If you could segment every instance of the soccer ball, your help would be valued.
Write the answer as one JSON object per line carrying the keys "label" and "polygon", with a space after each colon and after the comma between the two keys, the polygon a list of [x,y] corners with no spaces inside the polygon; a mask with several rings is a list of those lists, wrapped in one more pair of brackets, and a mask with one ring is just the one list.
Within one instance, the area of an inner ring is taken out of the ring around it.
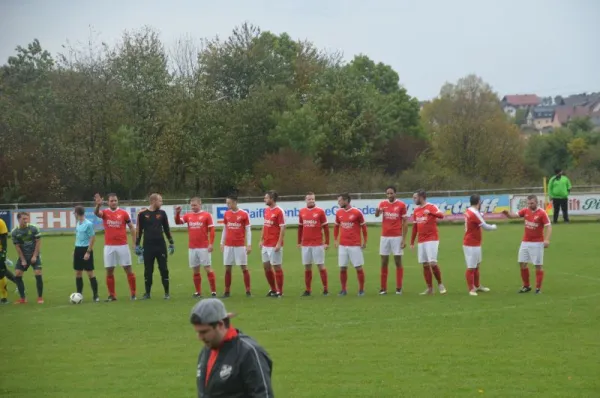
{"label": "soccer ball", "polygon": [[69,299],[72,304],[81,304],[83,300],[83,298],[82,294],[78,293],[72,293]]}

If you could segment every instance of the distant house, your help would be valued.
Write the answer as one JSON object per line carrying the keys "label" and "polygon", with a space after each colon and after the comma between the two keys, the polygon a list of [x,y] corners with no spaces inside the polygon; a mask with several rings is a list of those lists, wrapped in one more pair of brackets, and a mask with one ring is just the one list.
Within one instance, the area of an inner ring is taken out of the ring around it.
{"label": "distant house", "polygon": [[539,131],[546,131],[554,127],[553,122],[555,111],[555,107],[549,107],[539,106],[530,109],[526,119],[526,124],[531,127]]}
{"label": "distant house", "polygon": [[505,113],[512,117],[516,117],[516,111],[519,109],[527,109],[538,106],[541,102],[540,98],[536,95],[532,94],[528,94],[524,95],[507,95],[503,97],[501,101],[502,107]]}
{"label": "distant house", "polygon": [[591,115],[590,108],[589,106],[558,106],[555,110],[554,117],[552,123],[552,127],[557,128],[566,125],[571,119],[581,117],[586,117]]}
{"label": "distant house", "polygon": [[589,93],[591,94],[584,93],[580,93],[582,94],[577,94],[566,97],[556,97],[555,101],[557,101],[556,105],[563,106],[568,106],[572,107],[589,105],[596,102],[600,100],[600,93]]}

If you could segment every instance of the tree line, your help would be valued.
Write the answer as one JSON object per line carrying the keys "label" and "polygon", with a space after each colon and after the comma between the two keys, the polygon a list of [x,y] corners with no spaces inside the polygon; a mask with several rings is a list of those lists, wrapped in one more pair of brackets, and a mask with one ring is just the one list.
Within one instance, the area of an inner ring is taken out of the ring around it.
{"label": "tree line", "polygon": [[438,97],[423,108],[401,85],[398,72],[361,54],[345,63],[341,54],[322,51],[309,41],[293,40],[287,33],[275,34],[244,23],[226,38],[199,39],[185,37],[168,47],[151,26],[125,33],[115,46],[100,42],[92,33],[87,44],[65,44],[63,53],[49,54],[38,40],[17,48],[0,70],[0,184],[3,203],[88,200],[96,192],[113,191],[126,198],[144,198],[150,190],[173,196],[223,196],[232,192],[251,196],[274,188],[285,193],[353,191],[377,191],[390,182],[406,189],[464,189],[536,183],[556,166],[574,171],[576,181],[600,182],[600,143],[588,120],[580,120],[552,135],[526,139],[501,110],[497,93],[476,75],[443,86]]}

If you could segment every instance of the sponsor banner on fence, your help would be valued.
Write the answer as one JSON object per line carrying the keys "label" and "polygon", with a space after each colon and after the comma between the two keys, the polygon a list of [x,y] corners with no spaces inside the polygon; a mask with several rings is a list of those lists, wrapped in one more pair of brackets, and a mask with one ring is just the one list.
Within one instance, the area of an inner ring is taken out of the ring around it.
{"label": "sponsor banner on fence", "polygon": [[[568,199],[568,210],[570,215],[600,215],[600,193],[595,194],[573,194]],[[517,212],[527,206],[527,195],[512,195],[510,201],[511,212]],[[545,208],[544,198],[543,194],[537,194],[540,207]]]}
{"label": "sponsor banner on fence", "polygon": [[[470,205],[468,196],[463,197],[436,197],[428,198],[428,202],[435,204],[446,214],[445,220],[462,220],[464,212]],[[509,209],[509,195],[483,195],[481,211],[485,218],[491,219],[504,217],[501,212]],[[352,205],[360,209],[363,213],[367,222],[372,223],[381,223],[381,217],[375,218],[375,212],[382,199],[352,199]],[[281,202],[277,204],[284,210],[287,225],[297,225],[299,212],[305,206],[305,202]],[[248,212],[253,226],[258,226],[263,224],[265,204],[258,203],[240,203],[239,207]],[[335,214],[339,207],[336,201],[317,201],[317,206],[324,209],[330,223],[335,222]],[[223,224],[223,216],[227,209],[227,205],[212,205],[213,219],[219,224]],[[399,199],[408,206],[408,215],[412,216],[414,208],[412,198]]]}
{"label": "sponsor banner on fence", "polygon": [[[40,228],[42,232],[48,231],[55,232],[66,232],[71,231],[75,228],[76,220],[74,213],[73,208],[46,209],[24,209],[18,210],[30,213],[30,223],[35,224]],[[86,210],[86,218],[93,223],[96,230],[103,230],[102,220],[94,215],[94,208],[88,207]],[[186,225],[176,225],[174,217],[175,213],[175,206],[167,205],[161,208],[167,213],[169,220],[170,228],[182,228]],[[120,208],[129,213],[134,225],[136,224],[139,211],[146,206],[124,206]],[[12,222],[13,227],[18,225],[17,215],[19,211],[11,211],[12,217],[9,217]],[[211,206],[208,206],[207,211],[212,211]],[[188,210],[186,206],[182,206],[184,211]]]}

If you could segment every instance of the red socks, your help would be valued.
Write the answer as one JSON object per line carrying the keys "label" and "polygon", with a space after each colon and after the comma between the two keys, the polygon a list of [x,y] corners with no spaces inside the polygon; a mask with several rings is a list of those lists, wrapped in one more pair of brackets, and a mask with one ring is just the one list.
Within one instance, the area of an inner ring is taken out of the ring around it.
{"label": "red socks", "polygon": [[468,268],[465,273],[467,284],[469,291],[473,290],[475,285],[474,281],[475,275],[475,269]]}
{"label": "red socks", "polygon": [[426,284],[428,288],[432,288],[432,281],[433,277],[431,267],[428,266],[424,266],[423,269],[424,277]]}
{"label": "red socks", "polygon": [[433,274],[438,284],[442,284],[441,270],[440,269],[438,265],[436,264],[431,267]]}
{"label": "red socks", "polygon": [[365,280],[365,276],[364,271],[361,267],[361,269],[357,271],[357,275],[359,286],[359,291],[364,291]]}
{"label": "red socks", "polygon": [[229,269],[227,269],[225,275],[225,293],[229,293],[230,291],[231,284],[232,280],[232,271]]}
{"label": "red socks", "polygon": [[522,281],[523,282],[523,286],[528,287],[530,286],[530,281],[529,268],[525,267],[527,268],[520,268]]}
{"label": "red socks", "polygon": [[306,269],[305,272],[305,290],[309,292],[311,291],[312,275],[312,270],[308,269]]}
{"label": "red socks", "polygon": [[398,289],[402,289],[403,283],[403,277],[404,269],[401,265],[400,267],[396,267],[396,288]]}
{"label": "red socks", "polygon": [[114,275],[107,275],[106,278],[106,282],[109,296],[111,296],[116,297],[115,288],[115,282]]}
{"label": "red socks", "polygon": [[540,269],[536,269],[536,289],[541,289],[542,284],[544,275],[544,271]]}
{"label": "red socks", "polygon": [[270,268],[264,270],[266,278],[270,287],[270,290],[274,292],[278,291],[277,290],[275,283],[275,277],[274,272],[272,268]]}
{"label": "red socks", "polygon": [[[251,282],[249,270],[245,269],[243,271],[243,278],[246,291],[246,292],[250,292],[251,290]],[[231,282],[231,273],[230,275],[230,284]]]}
{"label": "red socks", "polygon": [[202,278],[200,273],[194,273],[193,276],[193,281],[196,293],[201,294],[201,284]]}
{"label": "red socks", "polygon": [[474,268],[474,286],[478,288],[479,286],[480,288],[480,276],[479,269],[478,266],[475,270]]}
{"label": "red socks", "polygon": [[328,291],[328,277],[327,270],[324,268],[319,271],[324,290]]}
{"label": "red socks", "polygon": [[207,276],[209,283],[211,291],[211,293],[214,292],[216,292],[216,280],[215,275],[213,271],[212,271],[208,273]]}
{"label": "red socks", "polygon": [[340,275],[341,289],[342,291],[346,291],[347,289],[347,280],[348,278],[347,273],[347,269],[346,267],[342,267],[340,271]]}
{"label": "red socks", "polygon": [[[134,296],[136,295],[136,278],[134,273],[132,272],[128,274],[127,273],[127,277],[131,295]],[[114,290],[114,276],[113,278],[113,292]]]}
{"label": "red socks", "polygon": [[283,269],[275,269],[275,277],[278,290],[277,291],[282,294],[283,294],[284,276]]}
{"label": "red socks", "polygon": [[388,267],[381,267],[381,273],[380,275],[381,281],[380,280],[381,290],[387,291],[387,285],[388,271]]}

